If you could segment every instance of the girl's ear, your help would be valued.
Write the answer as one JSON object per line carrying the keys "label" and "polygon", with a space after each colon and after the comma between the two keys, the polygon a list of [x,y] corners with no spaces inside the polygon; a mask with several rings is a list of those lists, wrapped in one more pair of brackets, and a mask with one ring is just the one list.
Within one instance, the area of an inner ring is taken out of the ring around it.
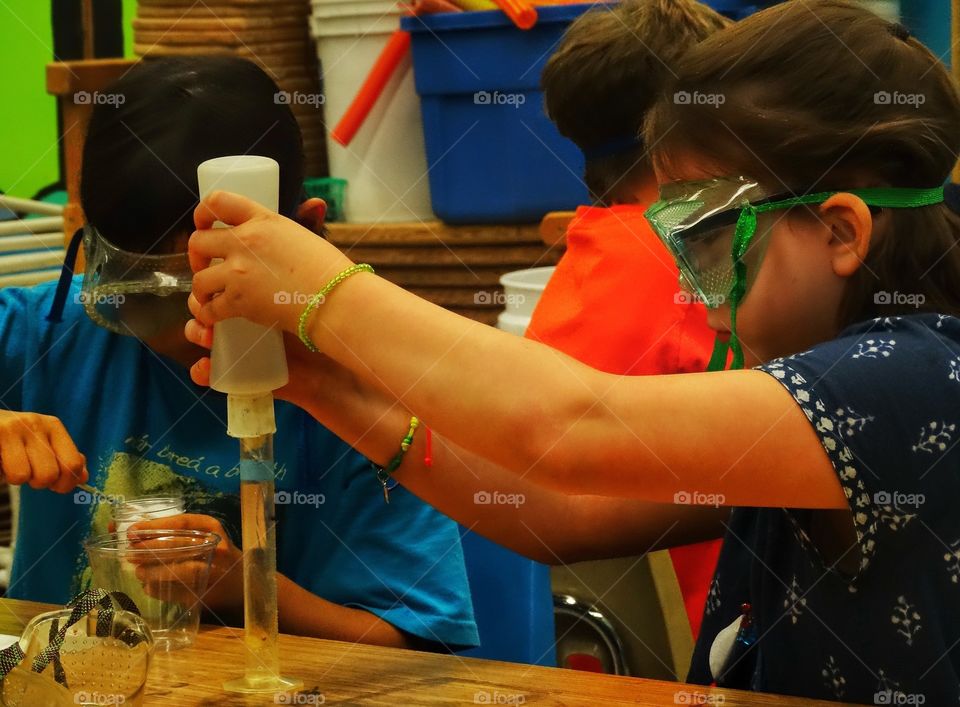
{"label": "girl's ear", "polygon": [[850,277],[863,265],[870,247],[874,224],[872,215],[868,206],[856,195],[844,192],[832,196],[819,207],[820,220],[830,229],[830,240],[828,246],[831,252],[831,263],[835,274],[841,277]]}
{"label": "girl's ear", "polygon": [[297,221],[305,227],[317,233],[322,235],[327,208],[325,201],[319,198],[310,198],[303,202],[299,207],[297,213]]}

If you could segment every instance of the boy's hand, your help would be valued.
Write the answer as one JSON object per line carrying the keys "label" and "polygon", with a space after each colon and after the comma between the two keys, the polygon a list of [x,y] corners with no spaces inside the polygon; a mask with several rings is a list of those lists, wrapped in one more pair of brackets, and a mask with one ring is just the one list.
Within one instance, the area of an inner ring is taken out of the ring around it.
{"label": "boy's hand", "polygon": [[89,477],[84,456],[80,453],[60,420],[56,417],[26,412],[0,411],[0,472],[7,483],[17,485],[28,483],[31,488],[39,489],[46,488],[59,493],[69,493],[77,484],[86,482]]}
{"label": "boy's hand", "polygon": [[[243,611],[243,560],[241,550],[232,543],[219,521],[212,516],[200,514],[182,514],[180,515],[133,523],[128,530],[193,530],[216,533],[221,539],[213,554],[205,595],[199,598],[204,607],[216,613],[230,613]],[[138,579],[143,583],[145,591],[152,596],[179,601],[189,607],[198,601],[187,588],[181,585],[191,583],[197,570],[196,563],[172,561],[168,559],[162,562],[144,561],[136,570]]]}

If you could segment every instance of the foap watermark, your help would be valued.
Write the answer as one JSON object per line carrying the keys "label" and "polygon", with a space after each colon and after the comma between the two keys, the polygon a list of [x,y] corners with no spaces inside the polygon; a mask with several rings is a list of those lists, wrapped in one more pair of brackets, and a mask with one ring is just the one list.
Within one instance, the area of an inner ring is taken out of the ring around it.
{"label": "foap watermark", "polygon": [[506,693],[495,690],[493,691],[477,691],[474,695],[474,703],[485,705],[522,705],[526,703],[526,695],[522,693]]}
{"label": "foap watermark", "polygon": [[325,96],[321,93],[314,93],[295,91],[291,92],[285,91],[279,91],[274,94],[274,103],[280,105],[287,105],[310,106],[318,108],[325,104]]}
{"label": "foap watermark", "polygon": [[926,701],[925,695],[921,693],[905,693],[901,691],[896,691],[889,689],[876,692],[874,696],[874,704],[879,705],[924,705]]}
{"label": "foap watermark", "polygon": [[718,507],[725,504],[725,495],[717,493],[704,493],[697,491],[688,491],[682,490],[675,493],[673,499],[674,503],[680,505],[687,505],[710,506]]}
{"label": "foap watermark", "polygon": [[678,105],[706,105],[716,107],[723,105],[726,99],[724,94],[720,93],[704,93],[697,91],[690,92],[686,91],[678,91],[674,93],[674,103]]}
{"label": "foap watermark", "polygon": [[725,703],[725,695],[698,691],[693,691],[681,690],[674,693],[674,704],[681,705],[719,705]]}
{"label": "foap watermark", "polygon": [[921,93],[903,93],[899,91],[887,92],[889,91],[878,91],[874,93],[874,103],[877,105],[905,105],[917,108],[926,102],[925,94]]}
{"label": "foap watermark", "polygon": [[82,489],[77,489],[73,495],[73,502],[78,505],[90,505],[99,498],[113,504],[117,505],[125,503],[125,497],[121,495],[107,494],[105,493],[99,496],[91,493]]}
{"label": "foap watermark", "polygon": [[689,292],[685,290],[680,290],[674,294],[674,303],[680,305],[702,304],[708,307],[713,308],[719,307],[726,301],[726,297],[722,294],[710,294],[705,297],[699,294]]}
{"label": "foap watermark", "polygon": [[908,507],[918,508],[925,504],[926,499],[924,494],[920,493],[905,493],[897,491],[879,491],[874,494],[874,502],[880,506],[888,506],[901,508]]}
{"label": "foap watermark", "polygon": [[124,304],[126,300],[125,294],[119,293],[102,293],[94,291],[92,292],[82,290],[75,294],[73,299],[75,304],[90,305],[98,307],[111,307],[118,308]]}
{"label": "foap watermark", "polygon": [[79,91],[74,93],[73,100],[76,105],[110,105],[114,107],[118,107],[124,104],[126,100],[125,95],[121,93],[105,93],[97,91],[90,92],[86,91]]}
{"label": "foap watermark", "polygon": [[291,705],[318,705],[325,704],[325,695],[318,692],[298,692],[294,693],[279,693],[274,696],[274,704]]}
{"label": "foap watermark", "polygon": [[276,492],[274,500],[276,505],[311,506],[317,508],[325,503],[325,494],[304,493],[299,491],[288,491],[284,490]]}
{"label": "foap watermark", "polygon": [[477,91],[473,95],[475,105],[506,105],[518,108],[526,102],[526,96],[522,93],[508,93],[497,91]]}
{"label": "foap watermark", "polygon": [[524,304],[526,300],[526,296],[518,293],[512,293],[508,294],[501,291],[477,291],[474,295],[474,304],[481,305],[495,305],[508,307],[518,306]]}
{"label": "foap watermark", "polygon": [[96,691],[79,691],[74,693],[74,703],[80,705],[113,705],[124,704],[126,701],[126,695],[118,693],[103,693]]}
{"label": "foap watermark", "polygon": [[[290,304],[302,306],[308,305],[315,295],[300,292],[278,291],[274,293],[274,303],[280,305],[285,305]],[[325,298],[321,294],[318,298],[317,304],[323,304]]]}
{"label": "foap watermark", "polygon": [[474,494],[474,503],[477,505],[510,505],[517,507],[525,503],[525,494],[504,493],[496,491],[491,492],[485,491],[479,491]]}
{"label": "foap watermark", "polygon": [[885,291],[879,291],[874,294],[874,303],[878,305],[911,306],[918,308],[924,304],[926,299],[925,295],[921,293],[902,293],[898,291],[891,292]]}

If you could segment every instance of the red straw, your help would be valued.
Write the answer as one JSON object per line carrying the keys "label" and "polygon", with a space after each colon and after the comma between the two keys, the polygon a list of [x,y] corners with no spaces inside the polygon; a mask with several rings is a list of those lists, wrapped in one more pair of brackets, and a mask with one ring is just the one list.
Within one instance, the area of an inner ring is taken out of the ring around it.
{"label": "red straw", "polygon": [[410,33],[398,29],[391,36],[353,100],[340,120],[331,132],[331,138],[343,146],[348,146],[360,128],[409,49],[411,42]]}
{"label": "red straw", "polygon": [[514,23],[519,28],[525,30],[532,28],[537,22],[538,16],[536,8],[526,0],[492,0]]}

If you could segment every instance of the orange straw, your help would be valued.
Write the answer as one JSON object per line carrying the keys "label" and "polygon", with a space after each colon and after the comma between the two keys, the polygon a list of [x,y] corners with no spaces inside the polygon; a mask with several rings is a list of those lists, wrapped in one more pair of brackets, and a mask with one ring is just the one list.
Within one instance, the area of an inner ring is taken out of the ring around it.
{"label": "orange straw", "polygon": [[343,146],[348,146],[360,128],[409,49],[411,42],[411,35],[402,29],[393,32],[347,110],[331,132],[331,138]]}
{"label": "orange straw", "polygon": [[492,0],[513,22],[520,29],[527,30],[531,28],[536,24],[538,17],[536,8],[526,0]]}

